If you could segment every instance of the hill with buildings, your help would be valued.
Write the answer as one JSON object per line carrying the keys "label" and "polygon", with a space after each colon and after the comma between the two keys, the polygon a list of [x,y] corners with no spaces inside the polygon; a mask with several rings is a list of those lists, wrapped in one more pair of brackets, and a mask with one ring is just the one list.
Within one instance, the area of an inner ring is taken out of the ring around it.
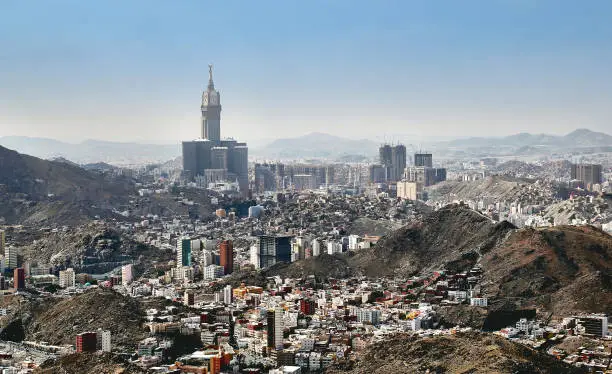
{"label": "hill with buildings", "polygon": [[476,261],[480,252],[491,249],[506,237],[515,227],[505,221],[496,225],[488,218],[462,205],[453,204],[445,207],[424,216],[420,222],[410,224],[392,232],[381,239],[376,246],[368,250],[359,251],[348,260],[349,264],[369,276],[388,275],[397,274],[407,276],[420,272],[440,269],[444,267],[465,268],[472,266]]}
{"label": "hill with buildings", "polygon": [[338,365],[327,370],[327,374],[352,373],[356,374],[411,373],[460,373],[539,374],[556,373],[560,374],[585,373],[586,370],[572,367],[546,354],[495,335],[475,332],[459,332],[453,335],[442,335],[430,337],[421,337],[414,335],[397,335],[371,345],[358,355],[357,360]]}
{"label": "hill with buildings", "polygon": [[50,300],[46,303],[30,307],[32,318],[24,323],[25,334],[26,340],[46,341],[54,345],[69,344],[74,344],[75,335],[81,332],[92,331],[99,329],[110,330],[113,347],[135,347],[138,341],[148,336],[142,324],[144,320],[144,311],[138,300],[130,297],[123,296],[111,290],[99,288],[94,288],[74,297],[60,300]]}
{"label": "hill with buildings", "polygon": [[62,161],[48,161],[0,147],[0,208],[0,215],[6,223],[45,224],[59,223],[66,224],[78,222],[84,218],[98,215],[102,217],[112,217],[113,208],[128,201],[130,196],[136,193],[134,185],[127,177],[108,177]]}
{"label": "hill with buildings", "polygon": [[25,262],[53,267],[73,267],[75,271],[96,274],[106,273],[121,265],[132,263],[139,265],[153,261],[168,261],[173,257],[170,252],[138,242],[120,232],[108,224],[95,222],[50,232],[29,233],[28,237],[23,236],[29,231],[11,227],[7,231],[7,237],[14,243],[27,243],[23,245],[14,244]]}
{"label": "hill with buildings", "polygon": [[146,370],[134,364],[131,364],[118,355],[107,353],[96,354],[78,353],[63,356],[57,359],[46,362],[38,368],[34,370],[34,374],[53,374],[57,373],[70,374],[81,374],[85,373],[100,374],[146,374]]}

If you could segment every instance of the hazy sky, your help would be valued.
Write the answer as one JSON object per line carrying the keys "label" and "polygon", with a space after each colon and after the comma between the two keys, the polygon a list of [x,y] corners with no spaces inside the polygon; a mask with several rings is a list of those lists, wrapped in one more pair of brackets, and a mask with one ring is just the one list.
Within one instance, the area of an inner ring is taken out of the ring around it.
{"label": "hazy sky", "polygon": [[357,138],[376,135],[413,134],[421,136],[502,135],[523,132],[566,133],[580,127],[612,133],[612,1],[463,0],[435,1],[280,0],[276,1],[187,0],[46,1],[0,0],[0,135],[28,135],[76,141],[89,138],[113,140],[170,143],[199,136],[200,95],[207,83],[207,63],[215,64],[215,83],[222,97],[222,135],[248,140],[295,136],[317,131]]}

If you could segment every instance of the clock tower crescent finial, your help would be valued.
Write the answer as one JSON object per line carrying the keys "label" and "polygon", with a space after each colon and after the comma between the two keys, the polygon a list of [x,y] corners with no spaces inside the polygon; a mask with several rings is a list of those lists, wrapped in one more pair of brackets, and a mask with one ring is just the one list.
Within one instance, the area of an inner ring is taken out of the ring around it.
{"label": "clock tower crescent finial", "polygon": [[213,65],[211,64],[208,65],[209,69],[209,82],[208,86],[209,90],[212,89],[214,89],[213,76]]}

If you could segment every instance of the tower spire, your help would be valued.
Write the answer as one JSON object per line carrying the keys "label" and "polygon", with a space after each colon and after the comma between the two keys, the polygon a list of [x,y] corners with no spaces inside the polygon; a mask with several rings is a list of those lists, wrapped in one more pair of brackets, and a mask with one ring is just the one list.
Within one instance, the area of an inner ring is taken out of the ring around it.
{"label": "tower spire", "polygon": [[213,75],[213,65],[211,64],[208,65],[209,69],[209,75],[208,90],[214,90]]}

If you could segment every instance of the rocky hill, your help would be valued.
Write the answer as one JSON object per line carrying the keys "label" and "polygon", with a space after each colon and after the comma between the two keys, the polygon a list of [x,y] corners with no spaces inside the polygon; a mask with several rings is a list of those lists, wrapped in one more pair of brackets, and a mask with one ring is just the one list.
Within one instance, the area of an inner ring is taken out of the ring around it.
{"label": "rocky hill", "polygon": [[24,261],[28,261],[34,264],[61,268],[72,267],[78,272],[84,272],[97,274],[107,272],[121,265],[128,263],[145,263],[149,260],[163,261],[171,259],[171,253],[152,246],[137,242],[111,226],[100,222],[94,222],[71,228],[48,232],[40,231],[32,233],[31,230],[21,230],[17,228],[8,228],[7,237],[18,249]]}
{"label": "rocky hill", "polygon": [[318,279],[336,278],[339,279],[349,277],[358,272],[348,264],[350,259],[342,255],[335,255],[321,254],[320,256],[307,258],[307,259],[289,264],[283,263],[276,264],[265,271],[265,276],[273,276],[278,275],[282,277],[302,278],[313,275]]}
{"label": "rocky hill", "polygon": [[560,226],[558,227],[537,229],[527,228],[515,231],[503,243],[484,255],[481,262],[483,270],[483,292],[490,298],[514,304],[518,307],[533,307],[556,314],[565,315],[575,312],[609,312],[612,308],[612,237],[604,232],[591,226]]}
{"label": "rocky hill", "polygon": [[555,373],[559,374],[582,373],[587,371],[571,367],[545,354],[494,335],[474,332],[462,332],[454,335],[435,336],[431,338],[406,335],[398,335],[379,343],[374,344],[358,355],[357,360],[333,367],[327,370],[327,374],[350,373],[358,374],[409,373],[470,373],[474,374],[481,373],[536,374]]}
{"label": "rocky hill", "polygon": [[407,276],[423,271],[454,267],[466,268],[473,265],[477,260],[479,253],[490,249],[500,242],[515,227],[506,222],[495,225],[486,217],[462,205],[450,205],[424,216],[422,222],[414,223],[394,231],[380,240],[374,248],[358,252],[347,260],[350,266],[359,270],[368,276],[391,275],[395,274]]}
{"label": "rocky hill", "polygon": [[58,301],[54,300],[45,305],[37,305],[31,309],[32,317],[30,321],[24,321],[26,340],[46,341],[52,344],[74,344],[75,335],[81,332],[96,330],[100,328],[111,331],[112,343],[114,347],[134,347],[138,341],[147,337],[148,335],[141,325],[144,314],[142,307],[137,300],[123,296],[111,290],[99,288],[94,288],[74,297]]}
{"label": "rocky hill", "polygon": [[0,215],[6,223],[37,224],[70,224],[95,215],[112,216],[112,208],[127,202],[130,195],[135,195],[134,184],[128,178],[111,178],[65,162],[44,160],[0,147]]}

